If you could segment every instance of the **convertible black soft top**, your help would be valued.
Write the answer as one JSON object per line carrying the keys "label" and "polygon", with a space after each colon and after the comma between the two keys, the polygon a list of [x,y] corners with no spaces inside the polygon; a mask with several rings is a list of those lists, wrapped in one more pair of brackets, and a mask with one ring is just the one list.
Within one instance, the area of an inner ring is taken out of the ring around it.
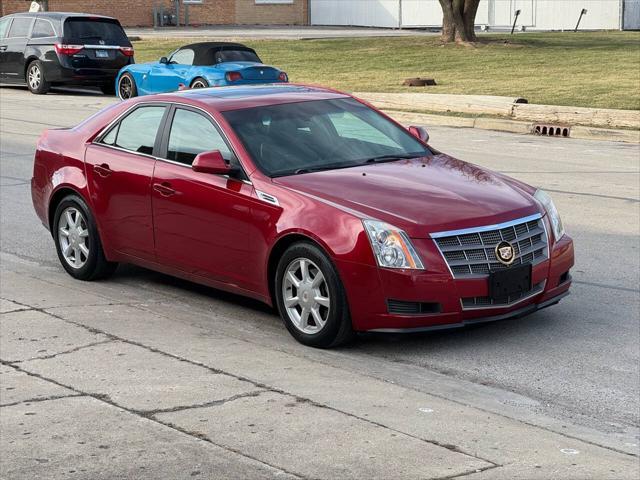
{"label": "convertible black soft top", "polygon": [[254,49],[252,49],[242,44],[229,42],[201,42],[183,46],[179,50],[192,49],[195,53],[193,65],[211,65],[229,60],[230,59],[223,59],[225,51],[244,52],[255,55],[256,61],[260,61]]}

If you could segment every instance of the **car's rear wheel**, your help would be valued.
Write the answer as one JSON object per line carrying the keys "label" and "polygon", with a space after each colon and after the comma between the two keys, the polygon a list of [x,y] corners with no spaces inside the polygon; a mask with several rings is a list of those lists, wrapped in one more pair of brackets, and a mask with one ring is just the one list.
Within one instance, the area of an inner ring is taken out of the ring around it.
{"label": "car's rear wheel", "polygon": [[135,97],[138,95],[136,83],[132,75],[128,73],[124,73],[118,81],[118,85],[117,92],[120,99],[125,100]]}
{"label": "car's rear wheel", "polygon": [[26,72],[26,78],[27,85],[30,91],[35,94],[46,94],[50,89],[50,83],[45,80],[42,62],[38,60],[33,60],[28,66]]}
{"label": "car's rear wheel", "polygon": [[207,80],[201,77],[197,77],[199,78],[194,79],[192,83],[190,88],[194,89],[199,88],[205,88],[209,87],[209,84]]}
{"label": "car's rear wheel", "polygon": [[314,244],[303,242],[290,246],[280,259],[276,273],[275,293],[280,314],[288,330],[299,342],[313,347],[326,348],[338,346],[350,340],[353,334],[345,290],[334,266],[326,254]]}
{"label": "car's rear wheel", "polygon": [[86,203],[78,195],[68,195],[56,207],[53,222],[53,235],[59,259],[63,267],[72,277],[82,280],[93,280],[107,277],[115,271],[117,264],[106,260],[96,225],[93,217]]}

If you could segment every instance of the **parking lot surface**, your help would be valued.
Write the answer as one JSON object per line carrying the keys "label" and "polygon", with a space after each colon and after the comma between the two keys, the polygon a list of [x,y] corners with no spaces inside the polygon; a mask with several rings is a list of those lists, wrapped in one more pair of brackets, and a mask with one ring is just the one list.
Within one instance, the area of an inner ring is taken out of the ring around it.
{"label": "parking lot surface", "polygon": [[292,340],[274,311],[256,302],[131,266],[124,266],[108,281],[89,283],[75,282],[60,268],[51,238],[32,210],[29,187],[35,141],[43,129],[71,126],[116,99],[88,92],[61,91],[39,98],[22,88],[0,88],[0,267],[0,477],[7,478],[436,478],[638,478],[640,386],[639,364],[640,294],[640,149],[637,145],[524,136],[465,129],[429,128],[432,146],[456,156],[505,173],[551,192],[576,246],[573,293],[558,305],[525,318],[456,331],[414,335],[364,335],[348,347],[333,351],[307,349]]}

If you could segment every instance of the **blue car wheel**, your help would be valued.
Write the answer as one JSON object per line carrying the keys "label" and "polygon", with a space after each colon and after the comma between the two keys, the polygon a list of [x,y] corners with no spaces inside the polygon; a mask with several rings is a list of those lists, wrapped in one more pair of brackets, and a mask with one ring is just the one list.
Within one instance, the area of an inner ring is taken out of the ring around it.
{"label": "blue car wheel", "polygon": [[118,87],[117,91],[118,95],[122,100],[126,100],[133,97],[137,96],[137,89],[135,81],[132,75],[128,73],[123,73],[118,82]]}
{"label": "blue car wheel", "polygon": [[201,77],[197,77],[192,83],[191,86],[192,89],[201,88],[205,88],[209,87],[209,84],[207,80]]}

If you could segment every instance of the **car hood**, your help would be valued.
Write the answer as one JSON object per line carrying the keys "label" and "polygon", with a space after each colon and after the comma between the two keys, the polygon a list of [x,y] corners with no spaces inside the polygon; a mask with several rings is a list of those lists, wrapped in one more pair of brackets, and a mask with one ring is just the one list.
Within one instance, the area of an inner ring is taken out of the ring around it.
{"label": "car hood", "polygon": [[375,164],[364,166],[275,178],[273,182],[305,195],[313,197],[364,218],[373,218],[385,221],[403,229],[413,238],[426,238],[429,233],[496,224],[526,216],[539,212],[539,208],[531,195],[520,184],[492,171],[441,154],[431,157]]}

